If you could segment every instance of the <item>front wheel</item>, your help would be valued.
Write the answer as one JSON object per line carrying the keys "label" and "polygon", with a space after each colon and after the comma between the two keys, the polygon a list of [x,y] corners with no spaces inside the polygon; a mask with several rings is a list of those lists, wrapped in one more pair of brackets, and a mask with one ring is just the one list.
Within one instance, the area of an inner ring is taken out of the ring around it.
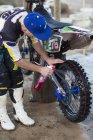
{"label": "front wheel", "polygon": [[63,101],[59,101],[59,104],[60,108],[67,119],[73,122],[80,122],[84,120],[89,115],[91,106],[91,92],[90,83],[88,82],[88,78],[86,77],[86,73],[85,73],[83,68],[76,62],[72,60],[67,60],[65,63],[61,64],[55,72],[56,77],[65,91],[66,92],[66,96],[64,100]]}

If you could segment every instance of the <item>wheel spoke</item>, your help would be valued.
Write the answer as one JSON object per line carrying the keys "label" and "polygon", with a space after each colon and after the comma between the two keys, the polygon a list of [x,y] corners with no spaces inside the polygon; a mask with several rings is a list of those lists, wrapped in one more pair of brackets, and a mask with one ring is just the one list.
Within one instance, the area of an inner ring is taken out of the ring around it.
{"label": "wheel spoke", "polygon": [[79,111],[80,104],[79,100],[76,100],[72,94],[72,96],[71,105],[69,106],[71,106],[74,113],[77,113],[78,109]]}
{"label": "wheel spoke", "polygon": [[[68,92],[67,96],[69,96],[68,99],[66,97],[66,101],[64,102],[63,100],[64,105],[66,103],[70,111],[74,114],[76,114],[78,112],[80,105],[79,95],[80,94],[76,95],[73,93],[72,95],[71,91],[72,85],[73,82],[73,86],[78,86],[77,82],[73,73],[71,72],[73,71],[67,70],[63,71],[65,70],[57,70],[56,69],[55,74],[60,78],[62,86],[63,86],[65,90],[66,87],[66,92]],[[67,84],[69,87],[70,88],[67,88]],[[67,100],[69,100],[70,97],[70,102],[68,101]]]}

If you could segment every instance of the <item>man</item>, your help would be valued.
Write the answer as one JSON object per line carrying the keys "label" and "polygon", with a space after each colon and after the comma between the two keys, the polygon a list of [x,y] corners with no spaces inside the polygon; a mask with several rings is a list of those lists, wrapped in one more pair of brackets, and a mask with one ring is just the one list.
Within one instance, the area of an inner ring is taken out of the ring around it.
{"label": "man", "polygon": [[43,76],[47,76],[52,74],[52,70],[46,67],[37,66],[37,65],[27,62],[21,57],[17,42],[20,36],[21,35],[25,34],[31,38],[32,38],[33,45],[36,50],[50,66],[56,63],[62,63],[63,61],[59,59],[55,59],[49,58],[40,43],[39,40],[46,40],[52,35],[52,31],[50,27],[46,24],[44,17],[37,13],[30,13],[28,14],[25,10],[21,10],[18,8],[10,11],[7,11],[1,14],[0,19],[0,30],[1,40],[3,40],[3,44],[0,40],[1,44],[2,43],[0,47],[0,117],[1,127],[6,130],[14,130],[15,126],[8,116],[6,108],[7,94],[7,90],[9,90],[9,94],[13,104],[14,112],[14,118],[22,123],[27,126],[32,125],[36,122],[28,116],[24,109],[23,104],[23,77],[21,71],[19,67],[25,68],[25,69],[41,73]]}

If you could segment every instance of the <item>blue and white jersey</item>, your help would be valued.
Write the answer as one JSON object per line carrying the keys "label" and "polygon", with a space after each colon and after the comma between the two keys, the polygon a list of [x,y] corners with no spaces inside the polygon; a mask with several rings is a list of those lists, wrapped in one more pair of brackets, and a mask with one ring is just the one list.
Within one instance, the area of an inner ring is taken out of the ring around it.
{"label": "blue and white jersey", "polygon": [[18,38],[19,38],[22,33],[20,25],[19,20],[22,16],[27,15],[27,12],[24,10],[18,9],[20,8],[14,8],[16,9],[11,9],[13,10],[3,12],[0,16],[0,33],[2,36],[4,41],[9,41],[16,42]]}
{"label": "blue and white jersey", "polygon": [[[14,62],[19,60],[20,58],[21,60],[21,56],[18,45],[18,42],[17,42],[21,35],[23,35],[23,32],[21,30],[21,26],[19,20],[22,16],[24,16],[28,14],[26,10],[18,8],[14,8],[14,9],[7,11],[4,12],[0,14],[0,35],[2,35],[3,42],[4,46],[5,47],[9,50],[8,51]],[[34,38],[34,40],[33,44],[37,42],[37,39]]]}

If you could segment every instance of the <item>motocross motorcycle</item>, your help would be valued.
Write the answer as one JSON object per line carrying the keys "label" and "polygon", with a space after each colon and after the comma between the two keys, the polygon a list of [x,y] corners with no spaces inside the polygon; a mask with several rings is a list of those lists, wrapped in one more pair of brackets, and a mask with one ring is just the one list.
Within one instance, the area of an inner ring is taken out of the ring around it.
{"label": "motocross motorcycle", "polygon": [[[27,0],[28,3],[30,3],[29,8],[32,12],[32,6],[35,2],[36,6],[33,10],[33,11],[37,12],[41,14],[45,17],[46,20],[48,25],[52,28],[54,32],[52,37],[48,40],[43,42],[42,43],[46,51],[50,57],[59,58],[65,61],[64,63],[55,65],[56,69],[50,78],[53,82],[55,86],[55,92],[59,106],[66,118],[71,121],[77,123],[82,121],[86,119],[90,112],[91,104],[91,87],[85,72],[81,65],[77,62],[73,60],[66,60],[66,56],[63,53],[69,50],[79,49],[84,47],[90,44],[93,38],[93,33],[88,30],[73,26],[68,23],[61,22],[54,20],[46,10],[43,5],[44,1],[40,0]],[[25,42],[26,42],[22,49],[20,50],[24,58],[28,53],[29,55],[29,60],[34,63],[45,66],[48,64],[43,60],[42,60],[38,53],[35,51],[32,45],[31,41],[28,37],[24,37]],[[29,71],[28,73],[25,74],[29,74]]]}

